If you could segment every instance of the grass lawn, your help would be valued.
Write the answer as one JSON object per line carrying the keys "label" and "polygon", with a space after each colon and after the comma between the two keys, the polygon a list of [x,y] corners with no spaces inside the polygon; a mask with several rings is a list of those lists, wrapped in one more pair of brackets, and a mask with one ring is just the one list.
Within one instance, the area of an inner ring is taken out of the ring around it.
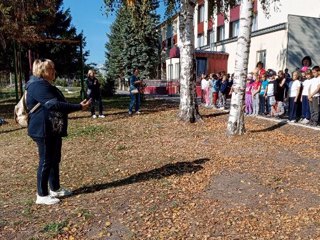
{"label": "grass lawn", "polygon": [[[214,110],[200,108],[204,123],[186,124],[176,120],[178,104],[162,100],[147,100],[142,107],[143,114],[130,117],[128,111],[129,97],[115,97],[104,101],[106,119],[90,119],[90,112],[78,112],[69,115],[69,136],[63,141],[63,155],[61,165],[61,184],[74,191],[73,196],[61,200],[61,204],[50,206],[40,206],[35,204],[36,190],[36,173],[38,160],[36,146],[26,133],[26,129],[21,129],[11,120],[14,101],[0,102],[0,117],[5,117],[9,124],[0,126],[0,239],[202,239],[320,239],[320,136],[318,131],[285,124],[281,124],[250,117],[246,118],[247,133],[243,136],[228,138],[226,134],[227,113]],[[74,98],[71,102],[79,102]]]}

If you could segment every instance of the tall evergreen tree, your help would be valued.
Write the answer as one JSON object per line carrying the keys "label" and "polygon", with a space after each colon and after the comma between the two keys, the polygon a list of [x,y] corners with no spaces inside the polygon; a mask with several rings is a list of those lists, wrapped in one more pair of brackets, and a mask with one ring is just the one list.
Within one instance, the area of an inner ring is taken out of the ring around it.
{"label": "tall evergreen tree", "polygon": [[[159,36],[156,28],[159,22],[159,17],[155,11],[158,6],[158,1],[143,1],[138,2],[135,11],[131,11],[130,6],[125,6],[118,10],[117,18],[111,29],[111,32],[109,36],[109,42],[106,46],[107,52],[107,57],[108,75],[117,78],[125,75],[134,68],[139,68],[141,77],[144,78],[155,78],[158,61],[158,52],[157,43]],[[136,15],[140,16],[139,21],[137,21]]]}
{"label": "tall evergreen tree", "polygon": [[[80,43],[76,43],[72,41],[68,42],[68,40],[78,40],[83,39],[83,48],[85,45],[85,40],[82,34],[83,33],[77,34],[75,27],[71,26],[71,22],[72,18],[69,9],[65,10],[62,8],[63,0],[56,0],[55,13],[54,15],[40,14],[34,18],[36,21],[40,22],[46,19],[52,18],[49,25],[41,32],[41,37],[45,39],[60,39],[66,41],[60,42],[54,42],[34,44],[32,48],[38,57],[43,57],[52,59],[55,62],[58,76],[67,77],[72,77],[75,75],[79,76],[81,67]],[[88,55],[88,51],[84,53],[84,58]]]}

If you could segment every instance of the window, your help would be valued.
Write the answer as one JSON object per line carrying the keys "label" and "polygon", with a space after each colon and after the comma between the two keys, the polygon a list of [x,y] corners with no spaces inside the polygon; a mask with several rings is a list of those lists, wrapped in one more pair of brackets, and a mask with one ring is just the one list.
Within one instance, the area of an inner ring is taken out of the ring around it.
{"label": "window", "polygon": [[172,46],[172,38],[171,37],[167,39],[167,49],[170,50]]}
{"label": "window", "polygon": [[207,37],[207,45],[211,47],[212,47],[215,41],[214,36],[214,31],[212,30],[208,30]]}
{"label": "window", "polygon": [[224,24],[223,26],[219,26],[217,29],[217,41],[221,41],[225,39],[225,29]]}
{"label": "window", "polygon": [[166,38],[166,28],[162,28],[161,30],[161,34],[162,40],[163,42]]}
{"label": "window", "polygon": [[168,80],[172,80],[173,78],[173,64],[169,64],[168,67]]}
{"label": "window", "polygon": [[205,11],[204,5],[200,5],[198,8],[198,23],[203,22],[204,22],[204,11],[205,13],[204,9]]}
{"label": "window", "polygon": [[229,38],[237,37],[239,34],[239,20],[232,22],[230,22],[230,27]]}
{"label": "window", "polygon": [[201,47],[204,46],[204,35],[202,34],[200,35],[198,35],[197,39],[198,45],[197,43],[197,47]]}
{"label": "window", "polygon": [[256,13],[253,17],[252,22],[252,32],[255,31],[259,30],[258,29],[258,24],[257,15]]}
{"label": "window", "polygon": [[179,79],[180,77],[180,63],[175,63],[175,70],[174,79]]}
{"label": "window", "polygon": [[257,51],[256,58],[256,62],[257,62],[261,61],[265,67],[266,65],[266,50],[260,50],[262,51]]}
{"label": "window", "polygon": [[173,26],[173,34],[177,34],[177,28],[178,24],[177,26],[177,21],[174,21]]}

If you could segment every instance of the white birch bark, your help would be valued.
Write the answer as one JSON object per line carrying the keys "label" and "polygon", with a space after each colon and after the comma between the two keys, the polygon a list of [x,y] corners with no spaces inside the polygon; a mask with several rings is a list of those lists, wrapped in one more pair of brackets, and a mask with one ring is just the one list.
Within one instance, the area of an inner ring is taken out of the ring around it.
{"label": "white birch bark", "polygon": [[248,68],[248,63],[250,47],[251,39],[251,32],[253,8],[253,0],[242,0],[240,10],[240,22],[239,33],[237,43],[237,48],[235,61],[235,65],[234,82],[232,87],[233,91],[232,93],[230,110],[228,122],[227,127],[227,135],[241,135],[245,133],[244,114],[245,88],[247,72]]}
{"label": "white birch bark", "polygon": [[196,122],[201,118],[198,112],[198,108],[196,96],[196,86],[194,54],[194,25],[193,25],[195,5],[196,5],[196,0],[180,0],[181,8],[179,25],[180,37],[181,46],[180,47],[180,65],[181,69],[180,84],[180,101],[179,118],[184,121],[189,122]]}

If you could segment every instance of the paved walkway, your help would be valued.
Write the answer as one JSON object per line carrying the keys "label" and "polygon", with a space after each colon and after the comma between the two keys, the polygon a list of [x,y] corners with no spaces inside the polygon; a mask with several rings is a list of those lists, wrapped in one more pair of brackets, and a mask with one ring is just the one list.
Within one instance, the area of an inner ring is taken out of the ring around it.
{"label": "paved walkway", "polygon": [[[287,124],[301,127],[315,130],[320,131],[320,127],[311,126],[304,124],[298,123],[292,123],[290,122],[286,119],[278,119],[270,117],[266,117],[262,116],[258,115],[260,116],[245,116],[249,118],[250,118],[254,117],[259,119],[263,119],[269,121],[280,123],[285,123]],[[180,96],[176,95],[175,96],[167,95],[146,95],[147,99],[158,99],[171,101],[175,102],[179,102],[180,100]],[[118,95],[129,95],[129,91],[125,91],[117,90],[116,93]],[[216,109],[213,111],[228,112],[229,112],[229,109],[223,110]],[[227,104],[225,105],[229,106],[230,104],[230,99],[227,99]],[[200,98],[199,101],[200,103]]]}

